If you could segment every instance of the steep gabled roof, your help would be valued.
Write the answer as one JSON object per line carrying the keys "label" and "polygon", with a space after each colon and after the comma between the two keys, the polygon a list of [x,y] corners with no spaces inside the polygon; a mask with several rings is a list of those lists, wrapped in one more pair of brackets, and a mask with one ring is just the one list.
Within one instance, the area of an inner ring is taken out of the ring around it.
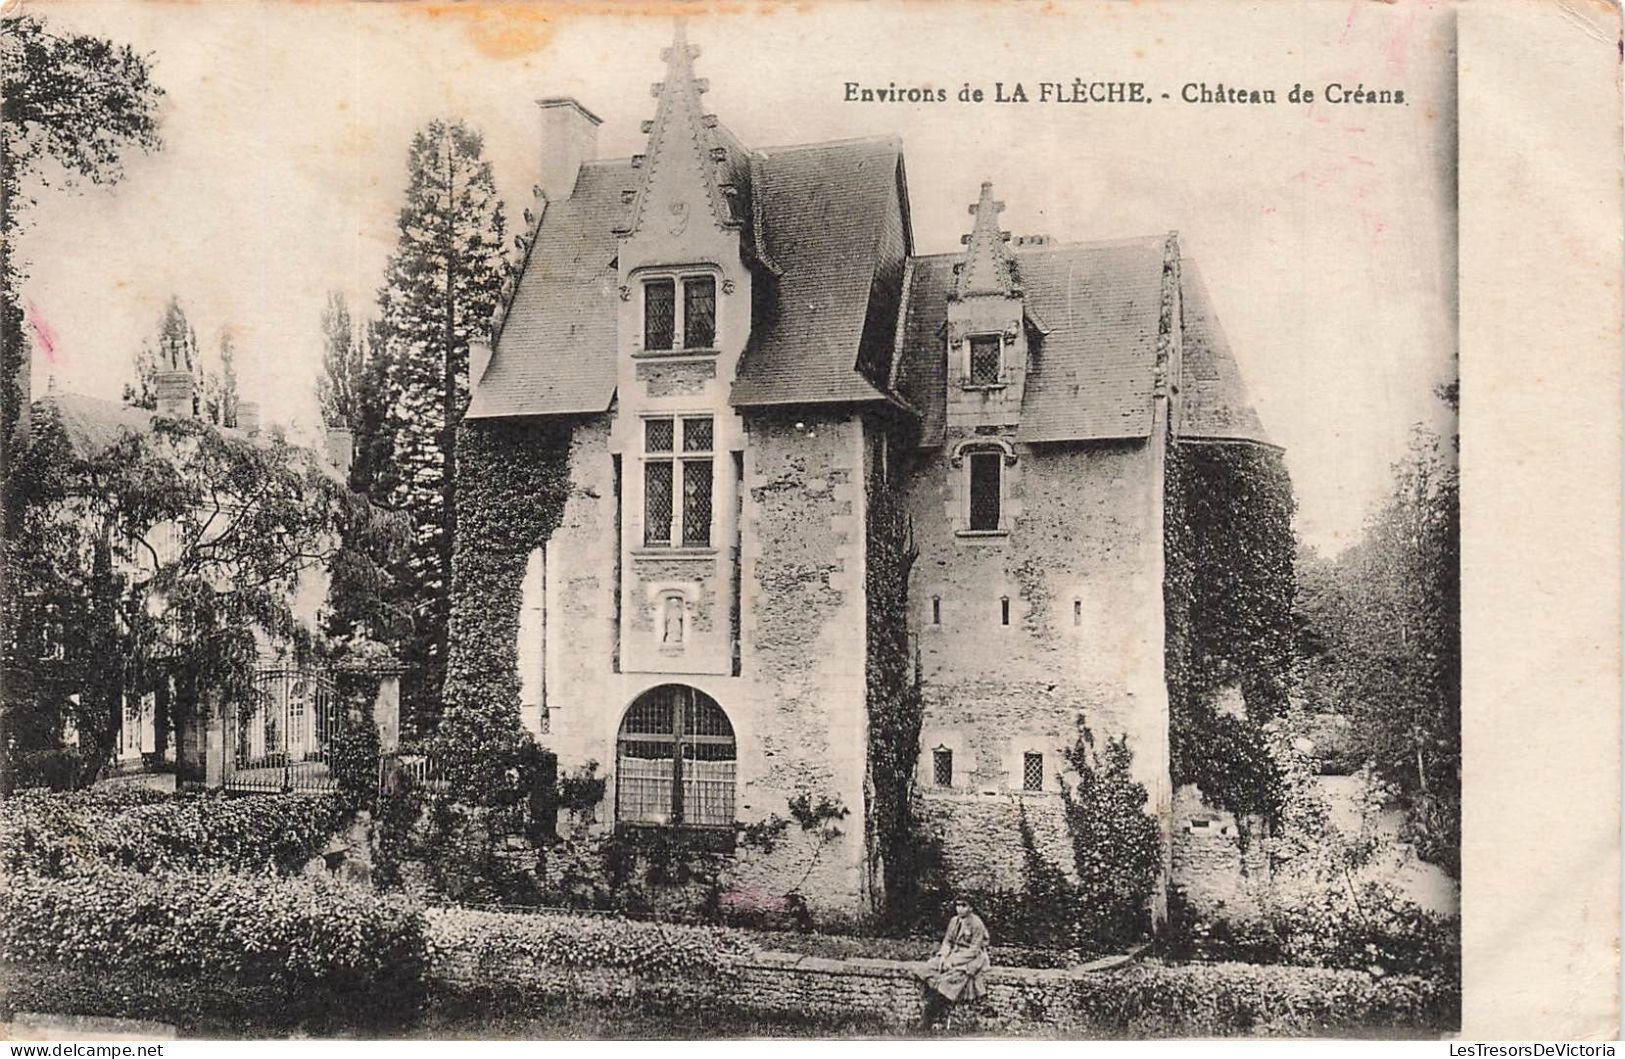
{"label": "steep gabled roof", "polygon": [[1142,438],[1150,433],[1165,240],[1164,236],[1104,243],[1064,244],[1016,251],[1027,302],[1050,328],[1030,360],[1017,439],[1026,442]]}
{"label": "steep gabled roof", "polygon": [[[672,45],[661,52],[667,66],[665,79],[652,87],[658,100],[654,119],[644,124],[648,137],[645,153],[636,160],[640,174],[626,232],[639,231],[650,208],[651,190],[657,180],[671,181],[683,187],[700,186],[712,221],[724,227],[737,227],[741,218],[736,216],[719,177],[738,167],[737,140],[718,127],[715,117],[704,113],[700,98],[709,86],[706,80],[694,76],[693,60],[699,56],[700,48],[687,43],[685,26],[678,20]],[[688,205],[681,198],[674,205]]]}
{"label": "steep gabled roof", "polygon": [[622,194],[637,186],[637,176],[629,161],[584,163],[571,197],[545,205],[534,249],[523,273],[483,380],[475,389],[467,416],[473,418],[592,413],[607,410],[616,385],[617,229],[626,223],[631,207]]}
{"label": "steep gabled roof", "polygon": [[[1163,266],[1164,236],[1115,242],[1054,244],[1014,249],[1013,256],[1036,340],[1030,351],[1018,437],[1024,443],[1147,437],[1151,426],[1153,385]],[[924,416],[921,443],[930,446],[942,442],[947,379],[943,324],[954,279],[951,268],[961,255],[936,255],[914,259],[902,336],[906,344],[897,388]]]}
{"label": "steep gabled roof", "polygon": [[156,413],[116,402],[78,394],[52,392],[35,403],[42,408],[54,408],[72,451],[81,458],[91,458],[111,448],[125,435],[143,435],[150,432]]}
{"label": "steep gabled roof", "polygon": [[933,448],[942,444],[945,436],[947,371],[945,333],[946,301],[953,282],[952,268],[957,256],[944,254],[912,258],[908,268],[901,322],[898,332],[902,346],[894,385],[898,392],[921,416],[919,445]]}
{"label": "steep gabled roof", "polygon": [[1010,234],[1000,230],[998,216],[1006,204],[993,199],[992,182],[983,181],[978,200],[969,210],[975,218],[971,232],[961,238],[967,247],[961,269],[954,284],[953,295],[957,298],[986,294],[1009,296],[1020,293],[1011,256],[1005,244]]}
{"label": "steep gabled roof", "polygon": [[777,267],[768,296],[762,300],[733,390],[733,403],[743,405],[882,399],[884,394],[857,370],[858,355],[880,255],[881,236],[890,200],[897,196],[901,141],[888,137],[766,149],[760,152],[752,189],[764,255]]}
{"label": "steep gabled roof", "polygon": [[1185,258],[1181,270],[1181,290],[1183,330],[1183,409],[1177,431],[1182,438],[1256,442],[1272,444],[1252,404],[1222,326],[1213,308],[1211,298],[1195,262]]}

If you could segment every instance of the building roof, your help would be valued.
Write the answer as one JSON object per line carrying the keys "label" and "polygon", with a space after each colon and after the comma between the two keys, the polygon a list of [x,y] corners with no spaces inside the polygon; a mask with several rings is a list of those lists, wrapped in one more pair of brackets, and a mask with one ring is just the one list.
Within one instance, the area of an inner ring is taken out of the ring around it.
{"label": "building roof", "polygon": [[54,408],[70,446],[76,455],[86,458],[100,454],[113,446],[124,436],[149,433],[156,413],[121,403],[77,394],[52,392],[35,402],[37,406]]}
{"label": "building roof", "polygon": [[[1165,236],[1103,243],[1046,244],[1013,250],[1030,322],[1048,333],[1033,336],[1017,439],[1028,443],[1143,438],[1151,431]],[[1245,440],[1269,444],[1194,262],[1181,260],[1184,410],[1179,434],[1190,439]],[[907,402],[922,413],[920,445],[939,446],[944,439],[948,369],[943,328],[957,254],[913,258],[907,280],[905,317],[898,332],[904,345],[895,386]]]}
{"label": "building roof", "polygon": [[[734,385],[733,403],[741,405],[877,400],[887,396],[856,369],[889,195],[896,195],[901,143],[893,137],[773,148],[757,152],[751,191],[761,255],[773,264],[756,277],[766,287]],[[640,179],[629,161],[585,163],[571,197],[544,206],[534,250],[518,285],[487,370],[475,391],[467,415],[471,418],[595,413],[607,410],[616,386],[618,229],[630,224],[631,208],[624,195]]]}
{"label": "building roof", "polygon": [[470,418],[601,413],[616,396],[619,238],[636,232],[657,178],[699,184],[714,221],[739,233],[741,257],[753,266],[751,328],[731,390],[734,406],[897,400],[922,416],[922,445],[941,444],[949,379],[943,335],[948,300],[985,295],[1020,297],[1031,340],[1017,440],[1030,443],[1143,438],[1151,431],[1160,329],[1185,328],[1184,430],[1192,439],[1263,440],[1263,434],[1199,278],[1190,270],[1183,322],[1164,319],[1164,287],[1172,308],[1169,263],[1178,243],[1170,236],[1093,243],[1006,242],[990,184],[982,184],[964,254],[913,257],[900,140],[886,137],[748,150],[700,104],[706,85],[693,72],[694,49],[679,28],[667,60],[645,154],[626,161],[585,163],[570,198],[544,204],[521,278],[500,322],[493,356],[471,399]]}
{"label": "building roof", "polygon": [[856,369],[870,301],[870,293],[880,261],[881,239],[890,199],[899,194],[897,176],[902,144],[895,138],[874,138],[762,150],[753,190],[765,255],[779,268],[777,277],[762,279],[771,285],[765,311],[757,314],[733,389],[733,403],[747,405],[878,399],[886,396]]}
{"label": "building roof", "polygon": [[[1153,379],[1160,306],[1164,237],[1115,242],[1054,244],[1014,249],[1013,256],[1030,315],[1048,330],[1032,345],[1017,440],[1031,442],[1146,437],[1151,427]],[[921,444],[941,444],[945,411],[947,366],[942,326],[958,254],[915,258],[911,272],[903,337],[906,344],[898,387],[910,404],[924,412]]]}
{"label": "building roof", "polygon": [[616,385],[618,241],[615,231],[629,222],[631,207],[622,194],[636,186],[637,177],[629,160],[584,163],[570,198],[545,204],[534,247],[516,290],[486,373],[474,390],[467,416],[473,418],[603,412],[608,408]]}
{"label": "building roof", "polygon": [[[54,409],[74,456],[83,459],[91,459],[104,453],[126,436],[137,436],[151,433],[159,413],[118,402],[79,394],[52,391],[33,403],[36,410]],[[269,445],[273,437],[280,436],[280,427],[270,434],[250,432],[233,427],[215,426],[216,430],[225,437],[244,439],[258,446]],[[333,465],[333,453],[310,449],[321,457],[315,465],[330,479],[340,484],[347,484],[347,474]]]}
{"label": "building roof", "polygon": [[1215,312],[1206,285],[1195,262],[1185,258],[1181,267],[1181,286],[1183,339],[1182,413],[1177,432],[1186,439],[1237,440],[1271,443],[1253,406],[1222,326]]}

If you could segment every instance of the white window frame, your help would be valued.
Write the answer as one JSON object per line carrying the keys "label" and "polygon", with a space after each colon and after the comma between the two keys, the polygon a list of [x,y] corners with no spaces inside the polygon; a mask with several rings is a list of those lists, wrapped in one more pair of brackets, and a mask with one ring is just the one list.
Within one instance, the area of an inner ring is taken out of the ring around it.
{"label": "white window frame", "polygon": [[[638,348],[645,353],[677,356],[718,351],[722,341],[722,323],[721,302],[725,286],[723,278],[716,269],[696,268],[644,272],[637,275],[638,304],[637,335]],[[701,347],[688,347],[684,345],[685,306],[686,302],[685,290],[687,282],[694,279],[710,279],[713,283],[713,327],[712,344]],[[672,343],[671,347],[655,349],[647,347],[647,289],[652,282],[673,282],[674,293]]]}
{"label": "white window frame", "polygon": [[[643,495],[641,547],[655,549],[700,549],[714,547],[716,524],[717,453],[716,444],[717,417],[709,410],[690,413],[651,413],[640,416],[640,465],[645,467],[652,462],[667,462],[672,464],[670,537],[664,541],[650,541],[648,537],[648,477],[645,469],[640,479]],[[685,538],[685,512],[683,486],[690,472],[688,464],[706,460],[710,464],[711,482],[711,518],[704,543],[688,543]],[[702,419],[711,421],[711,446],[705,450],[683,451],[686,421]],[[668,452],[651,452],[648,448],[648,422],[668,420],[672,423],[672,450]]]}

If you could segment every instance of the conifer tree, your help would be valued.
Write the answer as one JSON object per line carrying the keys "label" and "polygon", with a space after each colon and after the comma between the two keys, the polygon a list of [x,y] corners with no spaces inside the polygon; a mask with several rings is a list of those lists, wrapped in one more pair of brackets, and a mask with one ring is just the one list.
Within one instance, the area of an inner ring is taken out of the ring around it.
{"label": "conifer tree", "polygon": [[375,495],[387,486],[389,503],[410,515],[414,540],[399,582],[412,599],[415,628],[403,659],[418,681],[416,711],[433,710],[444,677],[452,547],[455,526],[455,435],[468,399],[467,361],[469,340],[486,335],[503,276],[504,213],[479,134],[460,121],[433,121],[417,133],[408,152],[409,186],[399,218],[397,246],[388,263],[385,286],[379,291],[380,337],[385,347],[392,474],[373,465]]}

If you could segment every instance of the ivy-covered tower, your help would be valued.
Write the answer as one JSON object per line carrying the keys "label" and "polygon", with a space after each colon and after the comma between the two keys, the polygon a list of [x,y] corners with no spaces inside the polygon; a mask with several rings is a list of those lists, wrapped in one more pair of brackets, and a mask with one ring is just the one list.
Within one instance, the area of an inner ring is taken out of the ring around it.
{"label": "ivy-covered tower", "polygon": [[[543,100],[547,176],[526,236],[527,259],[498,316],[492,350],[476,352],[470,428],[519,440],[485,458],[556,462],[569,486],[555,525],[538,541],[472,541],[470,549],[513,549],[518,615],[492,614],[524,724],[571,769],[595,761],[609,780],[594,826],[604,834],[678,836],[731,854],[725,901],[773,906],[795,893],[816,909],[858,912],[877,906],[897,835],[899,780],[913,780],[920,821],[941,837],[953,886],[1022,890],[1024,818],[1040,854],[1065,872],[1072,860],[1061,814],[1063,755],[1083,717],[1100,736],[1125,735],[1165,836],[1172,826],[1163,598],[1164,457],[1195,392],[1251,442],[1264,440],[1237,384],[1224,393],[1186,373],[1185,269],[1174,237],[1073,244],[1001,232],[991,183],[982,186],[959,254],[916,254],[901,142],[883,137],[777,147],[746,146],[703,106],[706,84],[693,70],[699,51],[677,32],[640,155],[593,158],[598,118],[575,100]],[[822,827],[791,827],[770,851],[738,843],[744,827],[826,806]],[[1237,382],[1227,349],[1212,348],[1218,378]]]}

